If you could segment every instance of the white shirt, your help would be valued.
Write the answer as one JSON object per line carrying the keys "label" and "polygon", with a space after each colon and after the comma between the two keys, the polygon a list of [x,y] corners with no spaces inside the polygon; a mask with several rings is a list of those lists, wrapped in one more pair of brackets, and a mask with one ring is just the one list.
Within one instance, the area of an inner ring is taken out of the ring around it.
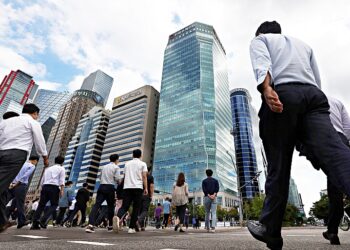
{"label": "white shirt", "polygon": [[36,211],[39,203],[39,201],[35,201],[32,205],[31,209],[34,211]]}
{"label": "white shirt", "polygon": [[268,72],[270,73],[272,80],[275,85],[284,84],[290,82],[296,82],[315,85],[321,88],[321,82],[319,72],[313,51],[308,45],[298,39],[280,34],[261,34],[252,40],[250,48],[250,53],[254,74],[259,85],[264,81]]}
{"label": "white shirt", "polygon": [[104,184],[115,185],[120,178],[121,180],[119,171],[120,170],[119,166],[112,162],[110,162],[110,163],[101,167],[101,171],[100,184]]}
{"label": "white shirt", "polygon": [[142,173],[146,173],[148,172],[146,163],[137,158],[134,158],[134,159],[126,163],[124,169],[124,189],[143,189],[143,182]]}
{"label": "white shirt", "polygon": [[69,206],[69,210],[74,210],[75,208],[76,199],[74,199],[71,204],[71,206]]}
{"label": "white shirt", "polygon": [[23,150],[29,153],[31,152],[34,143],[37,153],[42,156],[47,156],[46,146],[42,130],[40,123],[35,120],[28,114],[22,114],[17,117],[13,117],[9,119],[3,120],[0,123],[0,150],[17,149]]}
{"label": "white shirt", "polygon": [[53,185],[60,186],[64,185],[65,179],[65,170],[61,165],[55,164],[57,165],[54,165],[45,169],[41,183],[43,184],[41,185]]}
{"label": "white shirt", "polygon": [[328,97],[327,96],[330,107],[330,117],[332,124],[336,131],[341,133],[345,135],[348,140],[350,140],[350,118],[343,104],[338,100],[332,97]]}

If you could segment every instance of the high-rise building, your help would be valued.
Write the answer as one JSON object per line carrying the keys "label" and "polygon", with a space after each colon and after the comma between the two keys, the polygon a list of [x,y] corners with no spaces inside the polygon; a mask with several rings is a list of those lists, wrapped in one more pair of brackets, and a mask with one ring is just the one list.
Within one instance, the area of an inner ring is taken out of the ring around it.
{"label": "high-rise building", "polygon": [[11,71],[9,75],[5,76],[0,86],[0,121],[4,113],[8,111],[16,111],[20,110],[20,106],[26,104],[28,99],[32,99],[38,87],[35,83],[31,76],[20,70],[15,71]]}
{"label": "high-rise building", "polygon": [[66,171],[66,180],[73,181],[75,188],[80,188],[84,183],[88,183],[88,188],[90,192],[93,192],[98,172],[103,148],[107,131],[110,114],[110,112],[100,107],[94,107],[80,119],[76,132],[72,139],[69,143],[65,158],[64,166]]}
{"label": "high-rise building", "polygon": [[[155,139],[157,122],[159,99],[159,92],[152,87],[153,86],[146,85],[114,99],[113,107],[110,119],[105,142],[101,159],[101,165],[107,164],[109,161],[109,156],[114,153],[119,154],[119,167],[123,168],[126,162],[132,159],[132,153],[134,149],[141,149],[143,153],[142,156],[142,160],[146,162],[147,166],[152,168],[153,164]],[[99,179],[98,181],[95,189],[97,189],[99,185]]]}
{"label": "high-rise building", "polygon": [[253,135],[251,115],[251,98],[248,91],[242,88],[232,89],[230,93],[232,117],[233,124],[232,133],[234,137],[234,142],[236,154],[236,163],[238,170],[241,191],[243,199],[251,199],[259,194],[259,184],[256,180],[257,172],[257,167],[256,154],[253,141]]}
{"label": "high-rise building", "polygon": [[108,75],[102,71],[101,70],[97,70],[84,79],[81,89],[89,90],[95,92],[100,95],[103,99],[104,106],[105,105],[106,105],[113,83],[113,78]]}
{"label": "high-rise building", "polygon": [[49,117],[57,118],[60,107],[69,100],[70,96],[70,95],[67,91],[63,92],[53,91],[51,90],[39,89],[34,99],[33,103],[37,105],[40,109],[40,116],[38,121],[39,121],[41,125],[45,122],[46,122]]}
{"label": "high-rise building", "polygon": [[213,170],[215,176],[220,183],[221,191],[218,195],[218,204],[227,207],[233,206],[237,193],[236,173],[230,157],[234,152],[232,145],[230,132],[232,125],[230,108],[229,85],[225,51],[213,27],[209,25],[196,22],[169,36],[168,44],[165,50],[162,76],[160,100],[154,162],[154,170],[155,186],[160,192],[171,193],[173,184],[180,172],[184,172],[193,198],[197,196],[196,203],[202,204],[202,191],[201,186],[202,180],[206,177],[205,170],[209,168]]}
{"label": "high-rise building", "polygon": [[301,195],[298,191],[297,185],[296,184],[293,178],[290,178],[289,189],[288,203],[289,203],[295,206],[298,210],[300,215],[303,217],[305,216],[304,206],[302,200]]}

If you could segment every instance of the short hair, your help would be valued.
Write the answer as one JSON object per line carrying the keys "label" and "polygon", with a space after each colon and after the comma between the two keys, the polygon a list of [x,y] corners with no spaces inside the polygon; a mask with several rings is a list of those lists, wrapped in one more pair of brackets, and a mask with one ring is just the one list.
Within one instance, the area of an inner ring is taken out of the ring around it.
{"label": "short hair", "polygon": [[31,103],[30,104],[26,104],[23,106],[22,113],[30,114],[39,113],[40,111],[39,106],[38,108],[35,104]]}
{"label": "short hair", "polygon": [[67,181],[65,185],[66,186],[72,185],[74,183],[71,181]]}
{"label": "short hair", "polygon": [[31,155],[29,158],[29,160],[34,160],[39,161],[39,156],[35,155]]}
{"label": "short hair", "polygon": [[9,111],[3,114],[3,120],[9,119],[10,118],[19,116],[19,114],[13,111]]}
{"label": "short hair", "polygon": [[142,151],[140,149],[137,149],[133,150],[133,157],[136,158],[140,158],[142,154]]}
{"label": "short hair", "polygon": [[118,160],[119,159],[119,155],[117,154],[114,154],[110,155],[110,162],[114,162]]}
{"label": "short hair", "polygon": [[157,206],[161,206],[161,203],[158,203]]}
{"label": "short hair", "polygon": [[206,171],[206,175],[210,177],[213,175],[213,171],[211,169],[207,169]]}
{"label": "short hair", "polygon": [[83,183],[83,187],[86,188],[84,187],[88,187],[88,183]]}
{"label": "short hair", "polygon": [[260,34],[269,34],[267,33],[281,34],[281,27],[279,23],[275,21],[269,22],[271,21],[265,21],[260,25],[255,34],[255,36],[258,36]]}
{"label": "short hair", "polygon": [[57,156],[55,159],[55,164],[60,164],[61,166],[64,162],[64,157],[60,156]]}

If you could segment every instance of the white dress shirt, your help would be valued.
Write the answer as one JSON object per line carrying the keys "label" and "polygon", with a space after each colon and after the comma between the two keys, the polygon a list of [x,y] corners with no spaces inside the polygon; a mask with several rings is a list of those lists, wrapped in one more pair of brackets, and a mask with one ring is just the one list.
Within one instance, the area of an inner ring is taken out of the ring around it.
{"label": "white dress shirt", "polygon": [[116,182],[121,179],[120,174],[120,170],[119,166],[112,162],[110,162],[110,163],[101,167],[101,171],[100,184],[114,185],[118,183]]}
{"label": "white dress shirt", "polygon": [[250,53],[254,74],[259,85],[264,81],[268,72],[271,74],[272,81],[275,85],[288,83],[291,82],[296,82],[315,85],[321,88],[321,82],[318,67],[312,49],[306,44],[298,39],[280,34],[261,34],[252,40],[250,48]]}
{"label": "white dress shirt", "polygon": [[336,131],[341,133],[345,135],[348,140],[350,141],[350,118],[343,104],[338,100],[332,97],[328,97],[327,96],[330,107],[330,117],[332,124]]}
{"label": "white dress shirt", "polygon": [[146,172],[147,173],[148,172],[146,163],[137,158],[134,158],[134,159],[126,163],[124,169],[124,189],[143,189],[143,182],[142,173]]}
{"label": "white dress shirt", "polygon": [[40,123],[35,120],[28,114],[21,114],[20,116],[0,121],[0,150],[18,149],[26,151],[30,153],[32,149],[34,143],[37,153],[42,156],[47,156],[46,146],[42,130]]}
{"label": "white dress shirt", "polygon": [[41,185],[53,185],[60,186],[64,185],[65,181],[65,170],[63,166],[57,164],[55,165],[54,165],[45,169],[41,183],[43,184]]}

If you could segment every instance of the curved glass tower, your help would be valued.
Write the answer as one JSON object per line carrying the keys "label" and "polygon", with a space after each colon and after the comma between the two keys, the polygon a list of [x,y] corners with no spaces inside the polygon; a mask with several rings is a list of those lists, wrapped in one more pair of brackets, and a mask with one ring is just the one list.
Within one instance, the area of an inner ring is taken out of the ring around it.
{"label": "curved glass tower", "polygon": [[[233,154],[230,132],[232,126],[229,97],[229,86],[225,51],[213,27],[208,25],[196,22],[169,36],[169,38],[164,57],[159,111],[154,160],[154,174],[156,190],[170,192],[179,172],[184,172],[191,192],[201,191],[201,182],[206,176],[205,171],[208,167],[214,171],[214,177],[218,179],[221,187],[221,191],[235,195],[237,190],[236,175],[229,153]],[[224,196],[219,197],[219,204],[226,206]],[[233,201],[227,199],[227,204]]]}
{"label": "curved glass tower", "polygon": [[242,198],[251,199],[256,195],[259,194],[259,186],[258,181],[253,180],[257,173],[257,166],[256,155],[253,140],[252,120],[251,119],[250,107],[251,98],[248,91],[242,88],[238,88],[231,91],[230,95],[231,103],[233,126],[232,132],[234,136],[234,140],[236,153],[236,163],[239,173],[240,185],[242,194]]}

